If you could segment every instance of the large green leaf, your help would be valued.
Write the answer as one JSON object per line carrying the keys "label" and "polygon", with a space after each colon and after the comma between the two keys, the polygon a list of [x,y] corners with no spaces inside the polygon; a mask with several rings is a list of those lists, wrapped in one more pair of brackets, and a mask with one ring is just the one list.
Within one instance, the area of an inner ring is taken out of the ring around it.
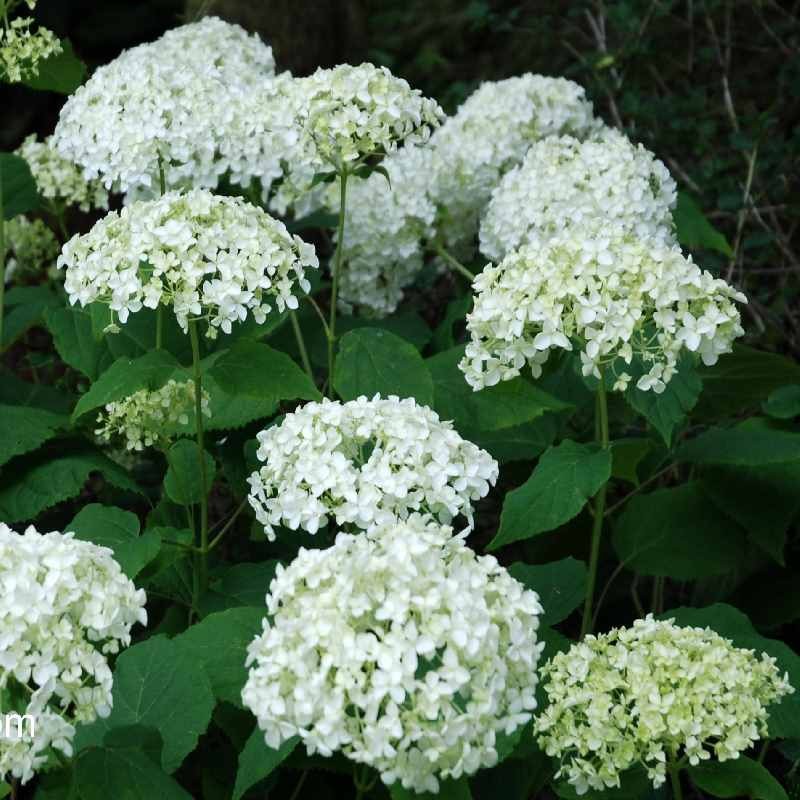
{"label": "large green leaf", "polygon": [[0,418],[2,422],[0,429],[0,465],[4,464],[13,457],[34,450],[62,429],[69,426],[69,417],[33,407],[0,404]]}
{"label": "large green leaf", "polygon": [[47,287],[43,286],[21,287],[11,290],[6,297],[6,304],[7,310],[3,330],[2,349],[6,349],[30,329],[40,324],[48,308],[61,307],[61,301],[57,295]]}
{"label": "large green leaf", "polygon": [[744,756],[722,762],[713,759],[688,768],[689,776],[698,788],[714,797],[723,798],[737,798],[746,796],[755,800],[788,800],[788,795],[778,782],[762,764]]}
{"label": "large green leaf", "polygon": [[[203,495],[203,488],[198,445],[194,440],[180,439],[171,446],[167,453],[168,469],[164,479],[164,488],[169,499],[180,505],[190,505],[201,502]],[[203,456],[205,463],[206,493],[209,491],[215,475],[216,468],[214,460],[207,452],[203,450]]]}
{"label": "large green leaf", "polygon": [[117,561],[126,575],[133,578],[158,555],[161,543],[158,533],[152,528],[141,535],[139,521],[135,514],[115,507],[98,504],[90,504],[83,507],[64,530],[74,531],[77,538],[111,548]]}
{"label": "large green leaf", "polygon": [[76,56],[69,40],[61,39],[62,50],[59,52],[38,63],[38,74],[27,78],[23,82],[29,87],[34,89],[51,91],[66,95],[73,93],[83,82],[86,76],[86,65]]}
{"label": "large green leaf", "polygon": [[265,599],[276,570],[277,560],[258,563],[237,563],[229,566],[212,577],[209,590],[201,599],[201,613],[206,614],[222,611],[226,609],[247,606],[258,608],[262,615],[265,607]]}
{"label": "large green leaf", "polygon": [[559,561],[538,565],[531,565],[519,562],[511,565],[509,573],[528,588],[537,592],[544,611],[540,619],[542,624],[552,626],[566,619],[584,600],[587,580],[587,571],[585,563],[569,557]]}
{"label": "large green leaf", "polygon": [[566,439],[560,445],[551,448],[544,453],[529,479],[519,488],[508,493],[504,502],[498,534],[489,545],[490,550],[555,529],[580,513],[586,503],[611,476],[611,451],[592,444],[581,444]]}
{"label": "large green leaf", "polygon": [[91,473],[98,472],[111,484],[121,489],[138,492],[138,488],[125,471],[99,451],[86,447],[70,452],[47,454],[36,453],[14,462],[14,473],[4,475],[0,483],[0,518],[7,522],[14,522],[32,519],[44,510],[62,501],[79,494]]}
{"label": "large green leaf", "polygon": [[288,740],[278,749],[274,750],[266,745],[263,734],[257,727],[247,741],[244,748],[239,756],[238,770],[232,796],[234,800],[240,800],[250,788],[267,777],[288,757],[300,741],[298,737],[294,737]]}
{"label": "large green leaf", "polygon": [[133,725],[148,726],[157,729],[163,741],[162,766],[167,773],[172,773],[179,767],[188,753],[194,750],[200,737],[207,728],[214,706],[212,689],[204,671],[198,669],[193,655],[178,642],[157,635],[123,651],[116,662],[113,691],[113,709],[109,717],[79,728],[76,733],[75,746],[76,752],[100,744],[108,731]]}
{"label": "large green leaf", "polygon": [[22,380],[13,372],[0,366],[0,402],[9,405],[22,405],[44,409],[60,414],[69,414],[74,406],[76,398],[67,390],[40,383],[33,383]]}
{"label": "large green leaf", "polygon": [[171,354],[163,350],[155,350],[135,359],[125,358],[117,359],[99,378],[79,400],[73,413],[75,418],[114,401],[127,397],[141,389],[156,390],[162,387],[175,373],[183,373],[183,368]]}
{"label": "large green leaf", "polygon": [[402,398],[413,397],[421,404],[433,406],[433,381],[424,361],[416,349],[398,336],[378,328],[359,328],[345,334],[341,339],[333,377],[333,386],[342,399],[351,400],[363,395],[369,397],[378,394],[383,396],[396,395]]}
{"label": "large green leaf", "polygon": [[613,544],[619,558],[630,569],[641,574],[671,577],[676,580],[689,580],[726,573],[742,563],[747,553],[744,533],[709,502],[695,482],[672,488],[663,489],[631,498],[618,520],[613,536]]}
{"label": "large green leaf", "polygon": [[611,443],[612,459],[612,476],[627,481],[635,486],[639,485],[638,467],[642,461],[652,450],[654,443],[648,438],[629,438],[617,440]]}
{"label": "large green leaf", "polygon": [[245,666],[247,647],[262,630],[262,622],[266,614],[266,608],[239,607],[212,614],[190,628],[176,639],[193,658],[196,665],[205,671],[216,698],[238,706],[242,705],[241,692],[247,677]]}
{"label": "large green leaf", "polygon": [[93,381],[111,364],[112,357],[105,340],[94,337],[91,318],[88,312],[77,307],[66,308],[60,307],[46,310],[45,321],[52,336],[56,350],[63,361]]}
{"label": "large green leaf", "polygon": [[764,403],[762,407],[765,413],[769,416],[778,419],[791,419],[800,416],[800,384],[794,384],[779,388],[772,393]]}
{"label": "large green leaf", "polygon": [[0,152],[0,198],[2,202],[3,220],[8,220],[17,215],[24,214],[37,209],[39,205],[39,198],[36,184],[28,164],[22,157],[11,153]]}
{"label": "large green leaf", "polygon": [[678,242],[683,246],[690,249],[703,249],[714,250],[728,257],[733,255],[732,249],[724,235],[711,224],[693,198],[685,192],[679,191],[677,198],[677,203],[673,215]]}

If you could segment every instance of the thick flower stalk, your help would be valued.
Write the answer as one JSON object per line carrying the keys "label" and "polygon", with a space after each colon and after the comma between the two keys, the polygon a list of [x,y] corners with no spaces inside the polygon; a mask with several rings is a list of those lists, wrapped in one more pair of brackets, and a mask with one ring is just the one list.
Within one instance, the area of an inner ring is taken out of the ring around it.
{"label": "thick flower stalk", "polygon": [[[36,26],[33,17],[17,17],[9,20],[9,14],[19,4],[19,0],[6,0],[0,20],[0,81],[18,83],[38,76],[41,62],[52,56],[59,54],[62,50],[62,45],[54,33],[44,27]],[[29,10],[35,9],[37,0],[25,0]]]}
{"label": "thick flower stalk", "polygon": [[39,195],[55,205],[78,206],[84,213],[94,209],[108,209],[109,200],[107,191],[99,179],[86,180],[81,170],[76,164],[60,155],[53,145],[52,136],[38,142],[36,135],[32,134],[26,138],[16,152],[26,161],[36,182]]}
{"label": "thick flower stalk", "polygon": [[480,226],[480,246],[482,254],[495,263],[522,246],[564,233],[595,218],[602,218],[642,238],[651,238],[666,244],[674,243],[673,225],[671,212],[675,205],[677,193],[676,185],[665,166],[640,144],[636,145],[615,129],[605,128],[583,142],[570,136],[550,137],[532,145],[521,165],[507,173],[493,193]]}
{"label": "thick flower stalk", "polygon": [[125,324],[129,315],[147,307],[171,306],[181,328],[187,332],[190,321],[204,319],[208,324],[207,335],[213,339],[220,330],[229,334],[233,324],[251,316],[262,324],[274,303],[279,311],[297,308],[296,288],[306,292],[310,289],[304,270],[319,266],[312,246],[289,234],[284,225],[259,208],[237,198],[212,195],[208,190],[197,189],[186,193],[170,192],[155,201],[138,201],[99,220],[86,235],[76,235],[64,246],[57,265],[66,269],[65,288],[72,304],[107,303],[114,318]]}
{"label": "thick flower stalk", "polygon": [[434,515],[440,522],[448,523],[460,514],[472,522],[473,503],[486,495],[498,476],[498,465],[488,453],[460,437],[449,422],[444,422],[430,409],[411,400],[376,396],[370,400],[364,397],[345,403],[327,400],[308,404],[285,416],[282,422],[259,433],[257,457],[265,464],[250,476],[250,502],[269,539],[275,539],[274,525],[315,533],[330,522],[363,529],[420,511]]}
{"label": "thick flower stalk", "polygon": [[19,215],[5,222],[5,230],[7,253],[8,258],[5,269],[5,282],[27,275],[39,277],[50,268],[54,268],[60,249],[58,241],[50,228],[40,219],[32,219]]}
{"label": "thick flower stalk", "polygon": [[234,182],[249,187],[253,177],[268,185],[281,174],[279,159],[282,153],[266,130],[262,109],[273,94],[274,59],[270,48],[238,26],[211,17],[167,31],[159,40],[132,48],[101,68],[64,103],[52,142],[66,159],[81,166],[85,179],[101,179],[107,188],[122,192],[158,194],[161,173],[167,188],[194,186],[215,188],[225,174]]}
{"label": "thick flower stalk", "polygon": [[720,355],[730,351],[733,340],[743,334],[736,302],[746,302],[745,295],[698,267],[676,247],[637,237],[598,219],[511,253],[497,266],[490,265],[474,280],[474,308],[467,318],[471,339],[459,367],[475,391],[514,377],[527,365],[537,378],[552,349],[579,350],[584,374],[599,377],[601,370],[614,377],[614,390],[625,390],[638,370],[637,389],[660,393],[672,377],[682,350],[698,354],[706,365],[714,364]]}
{"label": "thick flower stalk", "polygon": [[21,535],[0,523],[0,713],[34,716],[33,736],[27,723],[9,736],[0,735],[0,780],[15,778],[25,782],[50,763],[54,750],[71,757],[75,723],[87,723],[111,713],[113,676],[106,658],[129,644],[134,623],[146,624],[145,595],[123,574],[110,549],[74,539],[72,533],[39,533],[31,526]]}
{"label": "thick flower stalk", "polygon": [[[126,449],[140,451],[150,446],[165,449],[178,435],[191,435],[194,431],[194,416],[196,403],[195,385],[192,380],[181,381],[169,380],[163,387],[154,391],[143,389],[121,400],[108,403],[98,417],[98,427],[94,433],[107,443],[118,438],[124,441]],[[202,414],[211,417],[209,394],[202,389],[201,402]]]}
{"label": "thick flower stalk", "polygon": [[436,172],[432,177],[435,195],[440,207],[440,235],[444,245],[460,255],[471,256],[481,216],[493,190],[507,171],[521,162],[530,146],[543,137],[568,134],[582,139],[597,125],[583,88],[572,81],[533,74],[526,74],[500,81],[483,83],[433,135],[431,141],[437,155]]}
{"label": "thick flower stalk", "polygon": [[287,568],[279,566],[267,597],[268,618],[248,651],[249,676],[242,693],[243,702],[255,715],[268,745],[274,748],[298,734],[309,752],[329,756],[338,750],[353,761],[378,769],[385,784],[399,783],[417,792],[438,791],[440,779],[467,775],[497,762],[497,735],[508,734],[527,722],[536,706],[537,664],[543,644],[536,642],[540,608],[538,596],[513,579],[491,556],[478,557],[451,531],[417,514],[407,520],[387,522],[364,534],[339,534],[334,546],[325,550],[303,550]]}
{"label": "thick flower stalk", "polygon": [[768,706],[794,690],[769,656],[738,648],[710,629],[675,626],[672,621],[656,621],[650,616],[636,621],[631,628],[622,628],[576,643],[566,652],[557,654],[540,670],[548,704],[534,722],[539,745],[561,764],[556,777],[566,777],[579,794],[620,786],[620,775],[631,766],[643,764],[655,788],[665,783],[668,770],[687,763],[693,765],[714,758],[723,761],[736,758],[767,733]]}

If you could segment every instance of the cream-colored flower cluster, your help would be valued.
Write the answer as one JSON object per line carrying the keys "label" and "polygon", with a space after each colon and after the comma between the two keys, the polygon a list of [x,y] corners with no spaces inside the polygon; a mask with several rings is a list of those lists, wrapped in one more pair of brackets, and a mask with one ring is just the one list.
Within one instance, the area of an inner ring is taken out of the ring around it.
{"label": "cream-colored flower cluster", "polygon": [[[140,451],[147,447],[165,448],[179,433],[192,433],[188,426],[194,417],[196,394],[193,380],[177,381],[171,379],[161,388],[153,391],[142,389],[121,400],[108,403],[98,417],[99,427],[94,432],[102,441],[109,442],[118,437],[124,440],[126,449]],[[201,391],[201,409],[204,416],[211,416],[209,405],[210,398],[206,390]]]}
{"label": "cream-colored flower cluster", "polygon": [[357,535],[339,534],[333,547],[323,550],[302,550],[288,568],[279,566],[267,597],[269,617],[248,651],[249,676],[242,693],[243,702],[255,715],[268,745],[274,748],[298,734],[309,752],[329,756],[336,751],[378,770],[385,784],[400,783],[411,790],[438,792],[440,779],[467,775],[497,762],[497,735],[509,734],[529,720],[536,705],[537,664],[542,646],[536,639],[541,608],[537,595],[517,582],[490,556],[477,557],[451,530],[415,513],[405,521],[391,521]]}
{"label": "cream-colored flower cluster", "polygon": [[714,757],[721,761],[736,758],[760,737],[767,735],[767,706],[794,691],[785,676],[781,678],[773,658],[736,647],[710,629],[678,627],[670,621],[656,621],[651,616],[636,621],[631,628],[620,628],[599,636],[592,636],[553,657],[540,671],[549,703],[534,723],[540,746],[562,763],[556,777],[565,776],[580,794],[620,786],[620,774],[633,765],[643,764],[656,788],[665,782],[667,762],[685,758],[692,766]]}
{"label": "cream-colored flower cluster", "polygon": [[40,275],[42,271],[55,266],[60,247],[58,241],[50,228],[40,219],[31,220],[21,214],[5,222],[6,245],[8,249],[5,275],[6,283],[14,277],[27,274]]}
{"label": "cream-colored flower cluster", "polygon": [[107,210],[109,201],[108,192],[100,180],[86,180],[77,165],[60,155],[53,145],[52,136],[38,142],[36,134],[30,134],[16,151],[28,164],[35,179],[40,196],[56,203],[78,206],[82,211],[87,212],[94,208]]}
{"label": "cream-colored flower cluster", "polygon": [[[30,17],[16,17],[8,21],[6,8],[0,20],[0,81],[18,83],[38,76],[41,62],[50,57],[59,54],[62,50],[62,45],[53,32],[41,26],[34,27],[34,19]],[[34,10],[37,0],[26,0],[29,9]],[[11,5],[10,0],[5,6]]]}
{"label": "cream-colored flower cluster", "polygon": [[720,354],[730,352],[734,339],[743,334],[736,302],[746,302],[745,296],[706,271],[702,271],[676,247],[639,238],[598,218],[509,254],[498,266],[489,266],[474,280],[474,308],[467,318],[471,340],[459,365],[468,383],[476,390],[517,376],[527,364],[537,378],[552,349],[579,349],[584,374],[599,377],[604,368],[615,376],[614,390],[623,391],[632,379],[634,359],[642,373],[635,384],[640,390],[662,392],[674,373],[681,350],[699,354],[705,364],[714,364]]}
{"label": "cream-colored flower cluster", "polygon": [[436,413],[412,399],[375,396],[372,400],[364,397],[345,403],[327,400],[307,404],[286,416],[280,424],[259,432],[257,457],[265,464],[250,476],[250,502],[268,537],[273,540],[275,524],[314,533],[332,521],[338,526],[351,525],[362,529],[419,511],[433,514],[440,522],[448,523],[459,514],[472,521],[472,503],[486,495],[498,477],[498,465],[489,454],[462,438],[449,423],[441,421]]}
{"label": "cream-colored flower cluster", "polygon": [[532,145],[521,165],[508,172],[493,192],[480,227],[481,253],[496,263],[521,246],[567,232],[588,220],[599,217],[638,236],[670,244],[674,242],[671,211],[675,204],[677,194],[676,185],[665,166],[640,144],[635,146],[625,135],[614,129],[606,128],[583,142],[570,136],[546,138]]}
{"label": "cream-colored flower cluster", "polygon": [[223,175],[248,188],[254,177],[268,185],[281,174],[280,155],[266,129],[262,109],[273,95],[274,62],[270,48],[238,26],[210,17],[166,32],[159,40],[132,48],[101,68],[64,103],[54,137],[54,146],[67,159],[81,166],[86,179],[102,179],[107,188],[130,193],[158,193],[160,165],[168,188],[187,186],[216,188]]}
{"label": "cream-colored flower cluster", "polygon": [[122,323],[142,308],[170,304],[181,327],[186,332],[190,320],[203,318],[209,322],[207,336],[214,338],[219,330],[230,334],[232,323],[242,321],[250,314],[262,324],[274,301],[279,311],[298,306],[295,289],[310,290],[304,269],[319,266],[313,247],[287,232],[286,227],[261,209],[238,198],[214,195],[201,188],[184,193],[170,192],[154,201],[138,201],[101,219],[86,235],[77,235],[65,244],[57,265],[66,268],[65,289],[72,304],[106,303]]}
{"label": "cream-colored flower cluster", "polygon": [[1,712],[35,716],[35,736],[31,737],[29,726],[0,739],[0,780],[12,777],[27,782],[37,770],[46,765],[55,749],[70,757],[75,723],[92,721],[111,713],[113,676],[106,658],[130,643],[130,630],[135,623],[146,624],[145,597],[122,572],[110,549],[75,539],[72,533],[39,533],[31,526],[21,535],[0,523],[0,695],[4,700]]}

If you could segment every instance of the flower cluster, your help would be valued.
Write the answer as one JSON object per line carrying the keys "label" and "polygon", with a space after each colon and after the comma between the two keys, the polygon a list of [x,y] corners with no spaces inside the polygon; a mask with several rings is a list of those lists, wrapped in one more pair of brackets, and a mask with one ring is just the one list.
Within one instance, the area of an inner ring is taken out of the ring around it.
{"label": "flower cluster", "polygon": [[568,652],[556,654],[542,669],[542,678],[549,704],[534,722],[539,743],[550,756],[558,757],[562,763],[557,776],[566,776],[578,793],[620,786],[620,774],[633,765],[643,763],[655,787],[664,783],[667,761],[685,758],[693,765],[716,756],[720,761],[736,758],[767,732],[767,705],[794,691],[785,677],[781,678],[773,658],[736,647],[710,629],[676,627],[671,621],[658,622],[649,616],[628,628],[616,629],[573,645]]}
{"label": "flower cluster", "polygon": [[[49,57],[59,54],[62,50],[62,45],[53,32],[40,26],[33,30],[34,21],[33,17],[17,17],[8,22],[4,13],[0,23],[0,80],[12,83],[18,83],[38,76],[40,63]],[[33,11],[37,0],[26,0],[29,9]]]}
{"label": "flower cluster", "polygon": [[60,247],[58,241],[50,228],[40,219],[32,220],[22,215],[18,215],[5,223],[6,244],[8,249],[8,260],[6,264],[5,278],[8,282],[12,277],[27,273],[38,274],[46,267],[55,266]]}
{"label": "flower cluster", "polygon": [[744,295],[697,266],[676,247],[644,240],[598,219],[510,253],[498,266],[489,266],[474,280],[474,308],[467,318],[471,340],[459,365],[469,384],[476,390],[516,376],[527,363],[537,378],[552,348],[580,348],[584,374],[600,378],[602,368],[609,367],[616,379],[614,389],[622,392],[633,378],[630,371],[643,371],[636,384],[639,389],[661,392],[674,373],[682,349],[699,354],[705,364],[714,364],[720,354],[730,351],[734,339],[743,334],[735,301],[746,302]]}
{"label": "flower cluster", "polygon": [[[105,409],[98,417],[99,426],[94,432],[107,443],[117,436],[124,438],[126,449],[140,451],[147,447],[166,447],[179,433],[189,433],[189,425],[194,416],[196,394],[193,380],[177,382],[171,379],[160,389],[153,391],[142,389],[122,400],[106,404]],[[201,409],[203,414],[210,417],[209,396],[204,389],[201,393]]]}
{"label": "flower cluster", "polygon": [[[383,163],[391,182],[390,186],[383,175],[374,172],[365,181],[355,177],[348,179],[344,247],[339,298],[341,309],[350,312],[355,305],[372,316],[384,316],[393,312],[401,301],[404,288],[412,283],[424,265],[424,242],[434,237],[437,206],[431,195],[431,177],[435,155],[432,148],[407,146],[385,158]],[[338,212],[338,201],[331,206]]]}
{"label": "flower cluster", "polygon": [[570,136],[547,138],[532,145],[521,165],[508,172],[494,191],[480,227],[481,253],[495,263],[522,245],[541,240],[582,225],[585,220],[600,217],[640,236],[671,244],[673,240],[671,210],[675,205],[676,185],[665,166],[640,144],[634,146],[622,132],[606,128],[600,134],[582,142]]}
{"label": "flower cluster", "polygon": [[53,146],[52,137],[38,142],[36,135],[32,134],[26,138],[16,152],[27,162],[37,185],[38,192],[43,198],[58,203],[77,206],[86,213],[93,208],[107,209],[109,200],[107,191],[100,180],[86,180],[81,171],[74,163],[61,156]]}
{"label": "flower cluster", "polygon": [[130,644],[130,629],[136,623],[146,624],[145,595],[123,574],[110,549],[74,539],[72,533],[39,533],[31,526],[21,535],[0,523],[0,695],[5,699],[1,712],[36,716],[35,738],[24,728],[23,735],[0,739],[0,780],[9,776],[26,781],[48,761],[52,747],[70,757],[74,724],[109,715],[112,702],[112,672],[105,657]]}
{"label": "flower cluster", "polygon": [[273,526],[277,524],[314,533],[332,518],[339,526],[350,524],[362,529],[419,511],[430,513],[445,523],[460,514],[472,521],[472,503],[485,496],[498,477],[498,465],[489,454],[459,436],[450,423],[441,421],[436,413],[412,399],[382,398],[377,395],[371,400],[364,397],[345,403],[327,400],[307,404],[286,416],[280,424],[259,432],[257,456],[265,465],[250,476],[250,502],[269,539],[275,537]]}
{"label": "flower cluster", "polygon": [[167,188],[186,186],[216,187],[224,173],[233,181],[248,187],[254,177],[268,184],[280,174],[279,155],[272,152],[274,143],[265,130],[264,114],[260,110],[274,93],[271,83],[274,67],[271,49],[239,27],[211,17],[169,31],[158,40],[124,51],[116,60],[96,70],[88,82],[79,88],[64,104],[54,136],[54,145],[63,156],[81,166],[86,179],[101,178],[107,188],[132,193],[158,192],[160,168]]}
{"label": "flower cluster", "polygon": [[585,97],[584,89],[572,81],[532,74],[526,74],[496,82],[486,82],[466,100],[453,117],[449,118],[433,135],[431,143],[437,154],[437,171],[435,177],[435,193],[442,212],[441,235],[448,247],[458,251],[471,247],[478,230],[479,219],[495,187],[507,171],[521,162],[531,144],[543,137],[568,134],[582,138],[596,125],[591,104]]}
{"label": "flower cluster", "polygon": [[296,283],[306,293],[310,287],[303,270],[319,266],[312,246],[289,234],[284,225],[257,207],[233,197],[216,196],[201,188],[184,193],[171,192],[156,200],[136,202],[101,219],[86,235],[77,235],[65,244],[57,264],[66,268],[65,288],[71,303],[106,302],[123,323],[140,308],[171,304],[178,322],[185,332],[191,319],[205,318],[209,321],[208,335],[213,338],[220,329],[229,334],[233,322],[243,321],[249,313],[261,324],[271,309],[268,300],[273,298],[279,310],[298,307],[297,298],[292,294]]}
{"label": "flower cluster", "polygon": [[247,665],[252,665],[241,697],[254,714],[269,746],[274,748],[298,734],[310,752],[330,756],[335,751],[378,770],[385,784],[401,783],[414,791],[438,791],[438,779],[469,774],[497,762],[496,738],[499,733],[509,734],[529,720],[535,705],[536,667],[542,647],[536,636],[541,609],[537,595],[513,579],[491,556],[477,557],[451,530],[416,514],[403,521],[388,522],[363,535],[340,534],[333,546],[325,550],[302,550],[288,568],[279,566],[267,597],[269,617],[260,636],[249,647]]}

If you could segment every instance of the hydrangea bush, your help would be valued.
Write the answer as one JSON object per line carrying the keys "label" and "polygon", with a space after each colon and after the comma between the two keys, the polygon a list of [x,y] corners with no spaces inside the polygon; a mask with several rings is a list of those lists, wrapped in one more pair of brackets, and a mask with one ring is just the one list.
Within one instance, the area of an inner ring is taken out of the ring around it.
{"label": "hydrangea bush", "polygon": [[[434,99],[381,63],[339,64],[292,76],[258,35],[215,17],[196,18],[87,72],[69,45],[34,24],[21,3],[11,0],[0,23],[0,78],[65,95],[54,132],[20,133],[0,165],[0,797],[87,800],[118,795],[174,800],[345,797],[360,800],[481,800],[587,796],[651,800],[652,794],[783,799],[796,787],[800,659],[792,648],[800,505],[800,367],[760,348],[764,298],[740,283],[748,237],[729,243],[701,210],[674,155],[652,152],[596,114],[587,91],[566,77],[527,73],[479,84],[449,116]],[[592,68],[621,82],[609,52]],[[759,214],[760,186],[737,214]]]}

